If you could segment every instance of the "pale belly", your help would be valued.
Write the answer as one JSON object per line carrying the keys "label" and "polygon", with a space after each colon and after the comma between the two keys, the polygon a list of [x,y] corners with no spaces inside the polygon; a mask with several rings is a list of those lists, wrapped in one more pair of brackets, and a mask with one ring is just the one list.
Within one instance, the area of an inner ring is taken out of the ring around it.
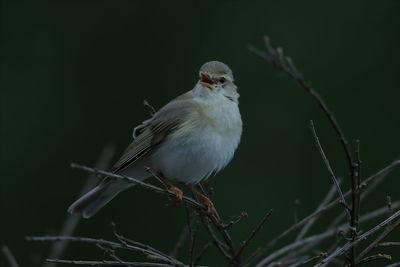
{"label": "pale belly", "polygon": [[240,137],[230,136],[222,136],[218,134],[212,133],[207,129],[198,129],[195,134],[186,135],[182,135],[176,138],[170,138],[152,155],[151,160],[152,168],[160,172],[166,177],[171,180],[182,182],[186,184],[195,184],[208,177],[214,172],[217,172],[227,165],[232,158],[235,150],[239,142]]}

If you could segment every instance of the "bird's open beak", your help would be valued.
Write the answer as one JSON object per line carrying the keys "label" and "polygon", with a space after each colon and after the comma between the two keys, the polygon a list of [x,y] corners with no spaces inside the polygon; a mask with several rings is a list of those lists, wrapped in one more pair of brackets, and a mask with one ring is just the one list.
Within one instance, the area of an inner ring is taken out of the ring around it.
{"label": "bird's open beak", "polygon": [[206,87],[211,89],[211,88],[214,83],[214,82],[208,75],[201,73],[200,76],[200,84]]}

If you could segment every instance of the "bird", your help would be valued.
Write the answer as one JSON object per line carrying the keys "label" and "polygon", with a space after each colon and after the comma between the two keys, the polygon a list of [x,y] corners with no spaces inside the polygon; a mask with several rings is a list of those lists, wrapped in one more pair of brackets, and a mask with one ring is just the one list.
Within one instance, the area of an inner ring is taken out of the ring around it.
{"label": "bird", "polygon": [[[142,181],[152,176],[149,170],[156,174],[164,183],[169,191],[173,192],[176,202],[182,201],[183,195],[182,190],[172,184],[172,182],[180,183],[187,187],[206,208],[208,213],[212,213],[214,208],[213,203],[204,195],[195,189],[194,186],[222,170],[232,159],[241,139],[243,125],[239,108],[239,96],[231,69],[224,63],[217,61],[210,61],[202,65],[199,71],[199,79],[193,89],[173,99],[134,129],[133,135],[134,139],[124,152],[120,158],[110,170],[112,173],[129,176]],[[81,213],[83,218],[90,218],[122,191],[134,185],[122,180],[105,177],[98,185],[74,202],[67,210],[71,213]]]}

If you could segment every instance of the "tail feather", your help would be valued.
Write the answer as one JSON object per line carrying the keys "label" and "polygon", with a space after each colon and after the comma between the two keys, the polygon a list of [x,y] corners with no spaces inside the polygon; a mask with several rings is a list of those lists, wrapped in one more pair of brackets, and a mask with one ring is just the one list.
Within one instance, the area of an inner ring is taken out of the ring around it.
{"label": "tail feather", "polygon": [[115,197],[118,193],[131,186],[131,185],[125,182],[121,181],[107,181],[107,177],[106,180],[77,200],[68,208],[68,212],[73,213],[82,213],[83,218],[90,218]]}

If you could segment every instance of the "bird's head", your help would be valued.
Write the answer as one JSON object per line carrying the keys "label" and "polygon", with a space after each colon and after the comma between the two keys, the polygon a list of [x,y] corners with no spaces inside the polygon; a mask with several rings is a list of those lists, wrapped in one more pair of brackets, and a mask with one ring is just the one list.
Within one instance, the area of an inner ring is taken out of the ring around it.
{"label": "bird's head", "polygon": [[225,64],[221,62],[217,61],[211,61],[206,63],[200,68],[198,85],[202,88],[201,89],[211,94],[221,94],[231,100],[236,102],[239,96],[237,92],[237,87],[234,83],[233,75],[231,69]]}

